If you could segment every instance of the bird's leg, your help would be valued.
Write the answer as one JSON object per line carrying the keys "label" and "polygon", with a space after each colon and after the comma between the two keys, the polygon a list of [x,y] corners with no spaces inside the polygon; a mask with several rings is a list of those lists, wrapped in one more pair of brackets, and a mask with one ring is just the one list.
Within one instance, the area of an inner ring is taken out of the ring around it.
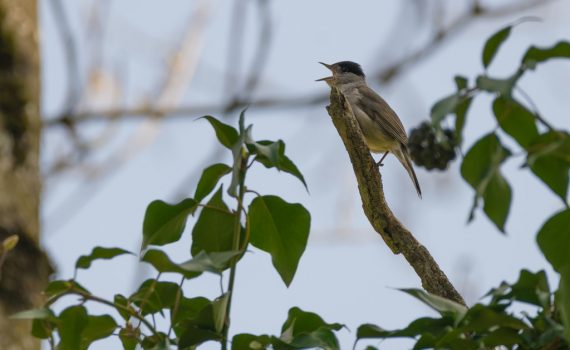
{"label": "bird's leg", "polygon": [[388,152],[387,150],[381,158],[379,162],[377,162],[377,166],[380,167],[384,165],[382,163],[386,156],[388,155],[389,151]]}

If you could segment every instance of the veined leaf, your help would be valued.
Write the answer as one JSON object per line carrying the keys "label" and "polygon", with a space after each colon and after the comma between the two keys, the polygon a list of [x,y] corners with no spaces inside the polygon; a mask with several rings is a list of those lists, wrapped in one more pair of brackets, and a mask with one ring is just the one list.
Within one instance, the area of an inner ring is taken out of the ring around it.
{"label": "veined leaf", "polygon": [[252,245],[271,254],[273,264],[286,285],[289,286],[295,274],[298,264],[307,244],[310,226],[310,214],[302,205],[288,203],[276,196],[261,196],[255,198],[249,206],[248,217]]}

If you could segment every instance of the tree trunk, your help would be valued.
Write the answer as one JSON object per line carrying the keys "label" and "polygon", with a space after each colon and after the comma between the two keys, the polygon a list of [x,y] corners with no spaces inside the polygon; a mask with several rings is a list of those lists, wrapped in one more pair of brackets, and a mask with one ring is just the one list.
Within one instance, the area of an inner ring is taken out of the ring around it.
{"label": "tree trunk", "polygon": [[0,275],[0,349],[5,350],[39,349],[41,344],[30,335],[30,322],[9,319],[10,314],[39,306],[42,302],[41,293],[47,282],[51,269],[45,254],[39,249],[39,203],[41,189],[39,163],[40,129],[40,99],[39,38],[37,8],[36,0],[0,0],[0,242],[11,235],[18,234],[19,242],[13,250],[3,253]]}

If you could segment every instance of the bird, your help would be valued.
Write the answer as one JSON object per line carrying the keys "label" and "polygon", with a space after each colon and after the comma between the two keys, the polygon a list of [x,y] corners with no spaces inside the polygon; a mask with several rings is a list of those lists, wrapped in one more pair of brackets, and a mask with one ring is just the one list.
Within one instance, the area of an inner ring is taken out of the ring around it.
{"label": "bird", "polygon": [[384,159],[390,152],[396,157],[408,173],[420,198],[422,197],[421,189],[413,167],[408,149],[408,137],[401,121],[396,113],[385,100],[367,85],[364,72],[359,64],[351,61],[343,61],[332,64],[320,63],[332,72],[332,76],[319,79],[316,81],[324,81],[330,86],[336,88],[347,100],[362,131],[365,142],[372,153],[384,153],[377,165],[381,166]]}

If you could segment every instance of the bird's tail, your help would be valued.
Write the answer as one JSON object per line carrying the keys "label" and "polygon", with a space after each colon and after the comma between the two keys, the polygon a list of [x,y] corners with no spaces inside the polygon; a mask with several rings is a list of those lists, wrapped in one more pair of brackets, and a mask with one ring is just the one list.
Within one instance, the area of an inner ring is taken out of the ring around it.
{"label": "bird's tail", "polygon": [[408,173],[413,182],[419,197],[422,198],[421,189],[417,178],[406,146],[402,144],[398,150],[394,150],[393,152]]}

